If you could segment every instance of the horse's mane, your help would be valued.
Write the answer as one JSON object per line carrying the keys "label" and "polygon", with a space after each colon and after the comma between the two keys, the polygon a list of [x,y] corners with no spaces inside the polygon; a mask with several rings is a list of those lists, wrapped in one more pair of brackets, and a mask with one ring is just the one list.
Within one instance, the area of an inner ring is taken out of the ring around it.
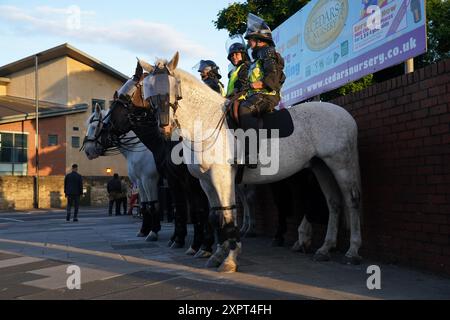
{"label": "horse's mane", "polygon": [[213,90],[193,75],[181,69],[176,69],[174,73],[181,80],[181,84],[182,88],[189,88],[189,91],[183,90],[182,94],[185,95],[185,92],[190,95],[190,99],[198,100],[199,103],[211,105],[216,104],[223,104],[225,100],[220,94]]}

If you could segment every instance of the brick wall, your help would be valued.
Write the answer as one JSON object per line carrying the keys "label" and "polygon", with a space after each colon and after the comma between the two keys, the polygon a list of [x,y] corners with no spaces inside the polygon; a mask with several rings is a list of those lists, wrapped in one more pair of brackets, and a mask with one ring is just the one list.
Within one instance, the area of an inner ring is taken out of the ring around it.
{"label": "brick wall", "polygon": [[[356,119],[359,129],[359,149],[362,180],[364,213],[363,220],[363,246],[361,252],[364,256],[441,273],[450,274],[450,60],[446,60],[405,75],[377,84],[357,93],[330,101],[347,109]],[[276,211],[266,189],[260,186],[258,230],[273,235],[276,218]],[[299,214],[289,217],[288,240],[295,240],[297,227],[300,220]],[[315,225],[315,235],[318,240],[323,241],[326,227]],[[348,245],[347,233],[341,231],[339,247],[345,249]]]}
{"label": "brick wall", "polygon": [[[34,190],[34,177],[15,177],[10,176],[6,177],[0,177],[0,210],[25,210],[33,208]],[[64,176],[48,176],[46,177],[40,177],[39,196],[39,200],[40,208],[65,208],[67,202],[64,193]],[[80,204],[83,206],[107,206],[109,200],[108,199],[106,188],[107,182],[112,178],[108,177],[83,177],[83,186],[87,193],[81,199]]]}

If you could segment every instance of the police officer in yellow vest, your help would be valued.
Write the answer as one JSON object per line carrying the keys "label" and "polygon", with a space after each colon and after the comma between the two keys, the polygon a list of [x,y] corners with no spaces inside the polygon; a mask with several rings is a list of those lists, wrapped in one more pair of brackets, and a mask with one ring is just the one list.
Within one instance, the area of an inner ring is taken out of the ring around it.
{"label": "police officer in yellow vest", "polygon": [[229,74],[229,80],[228,84],[226,98],[233,98],[236,94],[241,93],[248,91],[248,72],[250,64],[250,60],[245,46],[241,43],[235,43],[230,46],[228,53],[228,60],[233,64],[234,68]]}
{"label": "police officer in yellow vest", "polygon": [[249,84],[249,88],[246,100],[241,104],[240,111],[241,122],[243,129],[253,128],[257,128],[257,116],[265,112],[273,111],[280,101],[280,90],[285,78],[283,71],[284,65],[284,61],[280,54],[275,50],[275,44],[272,38],[271,30],[265,22],[260,18],[252,14],[249,14],[247,30],[245,36],[248,41],[248,45],[252,50],[252,56],[254,60],[250,67],[248,76]]}
{"label": "police officer in yellow vest", "polygon": [[199,64],[198,71],[199,72],[203,82],[207,85],[212,89],[217,92],[223,96],[225,95],[224,88],[223,84],[219,81],[222,77],[219,72],[219,68],[216,63],[210,60],[201,60]]}
{"label": "police officer in yellow vest", "polygon": [[[240,104],[239,111],[240,124],[243,130],[258,128],[258,117],[264,113],[273,111],[280,101],[280,90],[285,80],[285,76],[283,72],[284,66],[284,61],[280,54],[275,50],[275,44],[273,40],[271,30],[264,20],[252,14],[249,14],[245,38],[248,42],[248,46],[252,49],[252,56],[254,60],[249,69],[248,76],[249,88],[245,100]],[[245,157],[248,158],[248,153]]]}

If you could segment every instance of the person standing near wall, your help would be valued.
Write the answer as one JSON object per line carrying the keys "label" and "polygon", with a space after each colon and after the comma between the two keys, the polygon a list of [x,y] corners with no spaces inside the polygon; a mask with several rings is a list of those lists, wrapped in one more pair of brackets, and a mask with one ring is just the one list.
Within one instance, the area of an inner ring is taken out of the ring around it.
{"label": "person standing near wall", "polygon": [[120,215],[120,208],[121,186],[121,182],[117,173],[115,173],[112,179],[108,182],[107,186],[107,190],[109,197],[109,211],[108,209],[109,216],[112,216],[112,208],[115,203],[115,215],[118,216]]}
{"label": "person standing near wall", "polygon": [[78,214],[80,197],[83,193],[83,183],[82,176],[78,172],[78,165],[73,163],[72,168],[72,172],[66,175],[64,181],[64,192],[67,199],[67,212],[66,221],[69,222],[71,217],[71,207],[74,206],[74,217],[73,222],[78,222]]}
{"label": "person standing near wall", "polygon": [[121,193],[119,209],[120,211],[120,207],[123,206],[123,215],[127,215],[127,207],[129,187],[127,182],[123,176],[121,179]]}

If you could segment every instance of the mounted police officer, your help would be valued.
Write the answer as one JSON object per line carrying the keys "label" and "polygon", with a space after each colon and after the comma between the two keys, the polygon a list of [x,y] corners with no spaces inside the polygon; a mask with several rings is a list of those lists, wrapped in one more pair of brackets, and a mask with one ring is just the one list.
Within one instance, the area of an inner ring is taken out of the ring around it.
{"label": "mounted police officer", "polygon": [[249,14],[247,30],[245,36],[248,41],[248,45],[252,50],[252,56],[254,60],[250,67],[248,75],[249,87],[246,100],[241,103],[240,110],[241,125],[243,129],[257,128],[257,117],[263,113],[273,111],[280,101],[280,91],[285,79],[283,71],[284,65],[284,61],[280,54],[276,51],[274,42],[272,36],[271,30],[264,20],[252,14]]}
{"label": "mounted police officer", "polygon": [[228,46],[228,59],[232,65],[232,69],[229,73],[229,78],[226,95],[232,105],[232,116],[237,123],[239,123],[238,109],[241,101],[245,99],[245,95],[249,88],[248,77],[248,72],[250,64],[250,59],[248,55],[246,46],[242,37],[242,35],[235,35],[228,40],[231,42]]}
{"label": "mounted police officer", "polygon": [[[284,66],[284,61],[280,54],[276,51],[271,30],[264,20],[252,14],[249,14],[245,38],[248,42],[248,47],[252,49],[252,56],[254,60],[249,69],[248,78],[249,88],[247,92],[246,99],[240,104],[239,111],[240,124],[243,130],[252,129],[258,129],[258,117],[267,112],[272,112],[280,101],[280,90],[286,78],[283,72]],[[246,161],[248,164],[248,148],[246,148]],[[249,165],[249,167],[254,167],[254,165]]]}
{"label": "mounted police officer", "polygon": [[222,77],[219,72],[219,68],[214,61],[208,60],[201,60],[198,66],[198,70],[197,70],[200,74],[203,82],[219,94],[224,95],[224,87],[220,80]]}
{"label": "mounted police officer", "polygon": [[229,46],[228,53],[228,60],[233,64],[233,68],[229,74],[229,79],[226,96],[228,99],[239,93],[245,92],[249,89],[248,84],[248,72],[250,64],[250,59],[248,55],[246,47],[243,43],[235,42]]}

